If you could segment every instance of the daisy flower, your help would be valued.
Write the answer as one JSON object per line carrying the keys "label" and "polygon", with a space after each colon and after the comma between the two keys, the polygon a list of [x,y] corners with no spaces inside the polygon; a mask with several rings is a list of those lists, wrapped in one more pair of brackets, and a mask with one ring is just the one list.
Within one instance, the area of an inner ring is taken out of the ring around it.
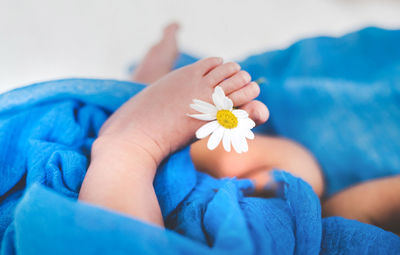
{"label": "daisy flower", "polygon": [[239,153],[248,151],[248,145],[246,139],[254,139],[254,134],[251,130],[255,125],[254,121],[250,119],[246,111],[238,109],[233,109],[233,104],[232,100],[225,96],[223,89],[219,86],[217,86],[212,95],[212,100],[215,105],[196,99],[193,100],[193,104],[189,104],[191,108],[201,113],[198,114],[188,114],[189,117],[210,122],[205,124],[196,131],[196,136],[198,139],[202,139],[210,135],[207,145],[208,149],[214,150],[222,140],[224,150],[231,152],[231,144],[235,151]]}

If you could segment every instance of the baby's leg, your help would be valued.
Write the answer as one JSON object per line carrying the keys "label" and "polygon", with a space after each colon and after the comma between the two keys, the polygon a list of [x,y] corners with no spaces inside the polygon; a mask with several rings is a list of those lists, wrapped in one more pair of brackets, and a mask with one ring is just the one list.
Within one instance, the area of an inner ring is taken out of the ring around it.
{"label": "baby's leg", "polygon": [[324,217],[331,216],[341,216],[350,219],[354,219],[366,223],[376,225],[384,229],[400,234],[400,176],[394,176],[370,181],[360,184],[354,186],[338,193],[334,195],[323,203],[322,210]]}
{"label": "baby's leg", "polygon": [[249,141],[249,152],[241,154],[233,152],[225,152],[221,145],[213,151],[209,151],[206,147],[206,140],[202,140],[195,143],[191,146],[191,155],[196,168],[216,177],[232,177],[247,178],[252,179],[255,183],[256,191],[262,191],[265,185],[270,179],[269,171],[273,169],[279,169],[287,171],[301,178],[306,181],[311,185],[318,196],[322,195],[324,188],[324,183],[321,171],[314,157],[303,147],[289,140],[281,138],[256,135],[255,139]]}
{"label": "baby's leg", "polygon": [[178,50],[176,34],[179,27],[177,23],[173,23],[164,28],[162,39],[152,46],[134,71],[132,75],[132,80],[140,83],[149,84],[154,82],[172,70],[175,61],[178,55]]}
{"label": "baby's leg", "polygon": [[221,58],[208,58],[174,71],[160,79],[129,100],[112,115],[101,128],[99,136],[92,146],[91,159],[90,165],[81,188],[79,199],[118,211],[158,225],[163,225],[162,217],[153,186],[153,181],[157,166],[168,155],[184,145],[194,138],[194,133],[205,122],[189,118],[185,113],[193,113],[189,106],[193,98],[211,102],[211,95],[217,85],[221,86],[236,106],[241,106],[249,111],[250,117],[259,123],[264,121],[268,113],[267,109],[263,104],[251,101],[259,94],[259,88],[257,84],[250,81],[250,76],[245,72],[239,72],[240,66],[235,63],[228,63],[222,64]]}

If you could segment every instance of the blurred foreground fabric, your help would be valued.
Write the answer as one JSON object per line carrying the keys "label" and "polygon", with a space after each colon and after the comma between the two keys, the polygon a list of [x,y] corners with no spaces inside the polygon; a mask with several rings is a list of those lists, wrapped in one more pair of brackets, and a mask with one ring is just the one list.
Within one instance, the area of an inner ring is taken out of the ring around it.
{"label": "blurred foreground fabric", "polygon": [[[172,155],[159,167],[154,184],[168,231],[109,210],[79,202],[76,199],[90,159],[90,148],[103,122],[123,103],[142,89],[143,85],[128,82],[85,79],[68,79],[37,84],[0,95],[0,224],[1,254],[194,254],[337,254],[398,254],[400,250],[400,237],[377,227],[338,217],[322,218],[319,199],[305,182],[281,170],[273,171],[275,181],[279,184],[276,198],[251,198],[253,186],[249,180],[225,179],[219,180],[196,171],[191,161],[188,147]],[[271,118],[268,123],[257,128],[259,132],[284,136],[300,142],[313,152],[323,169],[327,183],[327,193],[332,194],[350,185],[366,180],[400,173],[400,106],[399,98],[400,78],[400,31],[391,31],[374,28],[369,28],[340,38],[323,37],[303,40],[285,50],[270,52],[250,57],[241,63],[243,69],[248,70],[254,80],[262,79],[260,99],[270,108]],[[182,54],[176,66],[186,65],[196,59]]]}

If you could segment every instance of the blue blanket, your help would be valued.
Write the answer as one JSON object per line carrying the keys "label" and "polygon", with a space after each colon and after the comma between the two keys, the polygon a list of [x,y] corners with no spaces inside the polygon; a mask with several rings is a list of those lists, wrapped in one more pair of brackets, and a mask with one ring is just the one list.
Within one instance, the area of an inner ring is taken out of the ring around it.
{"label": "blue blanket", "polygon": [[[154,184],[168,231],[106,209],[79,202],[76,199],[90,159],[90,148],[103,122],[123,103],[142,89],[143,85],[126,82],[103,80],[69,79],[37,84],[0,95],[0,245],[1,254],[265,254],[337,254],[396,254],[400,252],[400,237],[377,227],[338,217],[321,218],[320,201],[307,183],[283,171],[275,170],[274,177],[278,185],[277,197],[266,199],[249,196],[254,187],[248,180],[226,179],[219,180],[196,171],[191,161],[187,147],[170,156],[158,169]],[[241,64],[255,79],[264,78],[260,99],[268,105],[271,111],[271,121],[258,128],[259,132],[289,137],[303,144],[312,151],[323,168],[327,184],[327,193],[331,194],[355,183],[377,177],[398,174],[400,170],[400,109],[399,105],[400,63],[400,32],[370,28],[338,38],[321,37],[300,41],[286,50],[270,52],[245,59]],[[183,54],[177,63],[177,67],[196,60]]]}

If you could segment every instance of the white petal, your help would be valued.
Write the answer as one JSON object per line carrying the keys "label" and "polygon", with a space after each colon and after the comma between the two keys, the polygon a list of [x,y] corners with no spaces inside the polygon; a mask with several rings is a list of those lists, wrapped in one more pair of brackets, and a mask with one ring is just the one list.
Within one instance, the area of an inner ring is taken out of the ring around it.
{"label": "white petal", "polygon": [[246,140],[245,137],[241,134],[239,137],[240,141],[241,151],[243,152],[247,152],[248,150],[248,145]]}
{"label": "white petal", "polygon": [[246,119],[241,119],[239,122],[239,123],[243,128],[247,129],[251,129],[255,127],[255,123],[252,119],[248,118],[244,118]]}
{"label": "white petal", "polygon": [[211,114],[187,114],[187,116],[197,119],[206,121],[215,120],[216,118],[216,116]]}
{"label": "white petal", "polygon": [[236,128],[234,132],[232,129],[231,133],[231,137],[232,145],[235,150],[237,153],[241,153],[242,152],[240,144],[240,140],[237,134],[236,130]]}
{"label": "white petal", "polygon": [[209,107],[215,108],[215,106],[210,103],[206,102],[202,100],[197,99],[193,99],[193,101],[195,104],[204,105],[204,106]]}
{"label": "white petal", "polygon": [[230,129],[226,129],[223,136],[223,146],[225,150],[225,151],[230,152],[231,150],[231,131]]}
{"label": "white petal", "polygon": [[221,86],[216,86],[214,90],[214,93],[216,93],[221,97],[225,97],[225,94]]}
{"label": "white petal", "polygon": [[218,110],[224,109],[224,103],[225,95],[221,87],[219,86],[217,86],[214,91],[212,95],[212,98],[214,103]]}
{"label": "white petal", "polygon": [[243,130],[236,128],[232,130],[232,134],[231,138],[232,140],[232,144],[235,150],[239,153],[248,151],[248,146]]}
{"label": "white petal", "polygon": [[201,100],[195,99],[193,100],[194,104],[191,104],[190,107],[195,110],[202,113],[209,113],[211,114],[216,113],[217,109],[214,105],[208,103]]}
{"label": "white petal", "polygon": [[232,100],[227,97],[225,97],[224,100],[224,105],[223,109],[226,110],[232,110],[233,106],[233,104]]}
{"label": "white petal", "polygon": [[208,136],[210,134],[216,130],[219,126],[219,125],[217,121],[213,121],[205,124],[196,131],[196,138],[201,139]]}
{"label": "white petal", "polygon": [[231,112],[238,118],[247,118],[249,116],[248,113],[244,110],[242,110],[236,109]]}
{"label": "white petal", "polygon": [[217,147],[221,140],[223,136],[224,132],[225,129],[221,126],[219,126],[211,135],[208,141],[207,145],[208,149],[213,150]]}
{"label": "white petal", "polygon": [[243,132],[245,133],[245,137],[248,139],[252,139],[251,140],[255,138],[253,137],[255,137],[253,132],[251,130],[247,129]]}

